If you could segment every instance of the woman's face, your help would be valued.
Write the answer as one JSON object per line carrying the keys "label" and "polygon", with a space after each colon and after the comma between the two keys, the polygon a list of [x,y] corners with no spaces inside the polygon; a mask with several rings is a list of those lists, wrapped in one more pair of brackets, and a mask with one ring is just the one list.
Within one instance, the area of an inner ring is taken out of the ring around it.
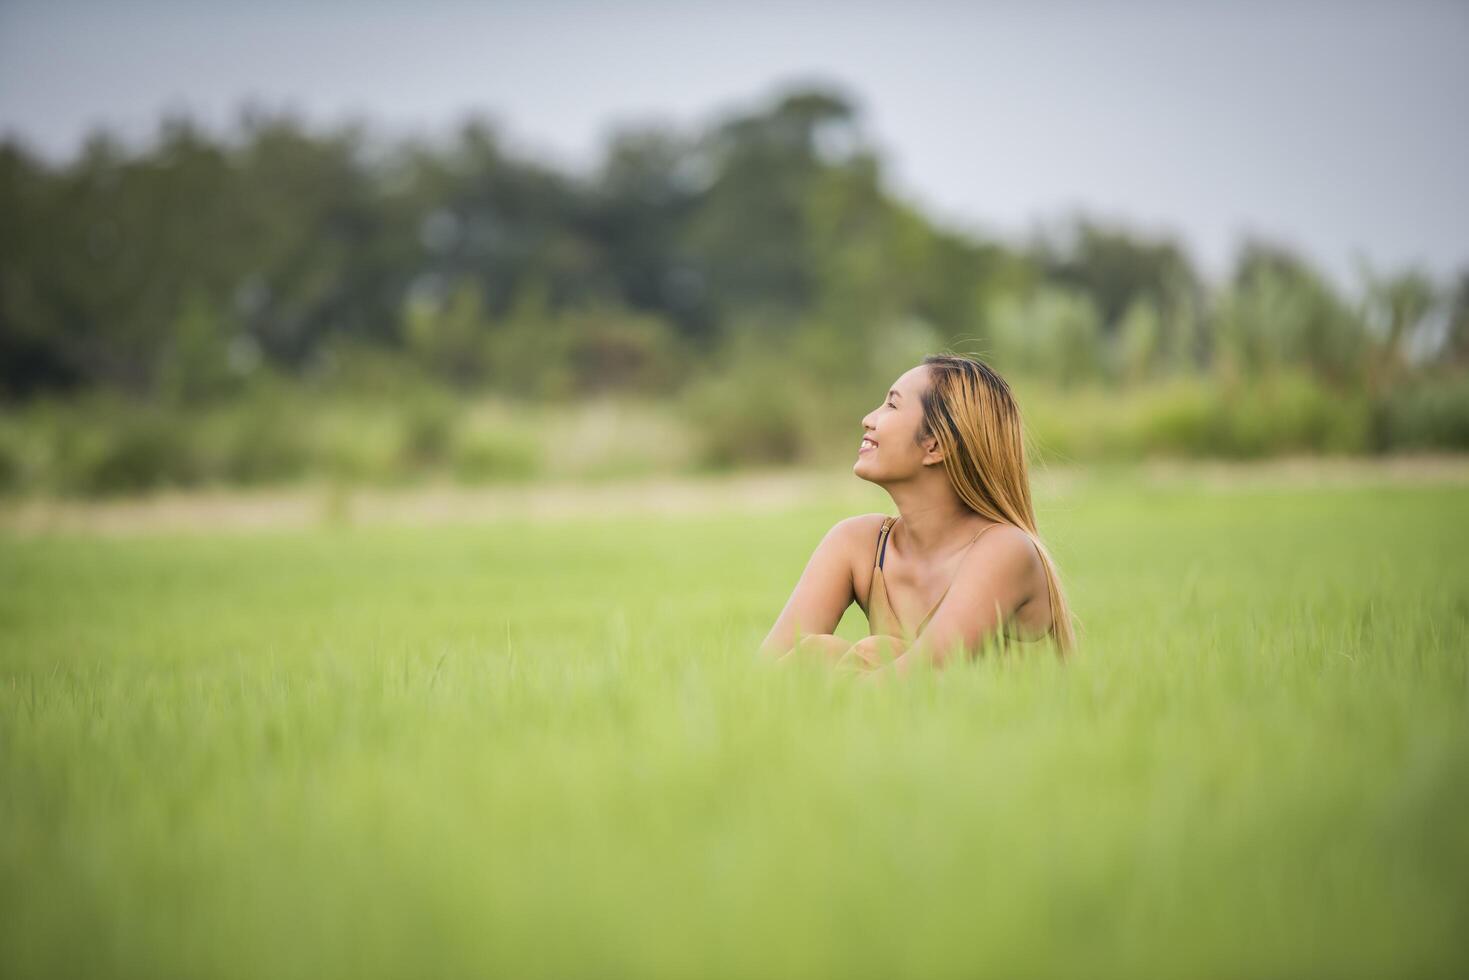
{"label": "woman's face", "polygon": [[898,378],[884,397],[882,405],[862,419],[864,434],[852,472],[866,479],[899,478],[916,473],[930,454],[915,441],[922,422],[921,395],[928,383],[928,366],[919,364]]}

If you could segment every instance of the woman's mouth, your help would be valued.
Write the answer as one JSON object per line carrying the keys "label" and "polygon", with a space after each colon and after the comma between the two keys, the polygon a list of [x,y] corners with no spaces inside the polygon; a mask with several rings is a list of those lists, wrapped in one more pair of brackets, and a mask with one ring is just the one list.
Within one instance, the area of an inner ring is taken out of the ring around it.
{"label": "woman's mouth", "polygon": [[859,447],[859,455],[860,455],[876,448],[877,444],[870,439],[864,437]]}

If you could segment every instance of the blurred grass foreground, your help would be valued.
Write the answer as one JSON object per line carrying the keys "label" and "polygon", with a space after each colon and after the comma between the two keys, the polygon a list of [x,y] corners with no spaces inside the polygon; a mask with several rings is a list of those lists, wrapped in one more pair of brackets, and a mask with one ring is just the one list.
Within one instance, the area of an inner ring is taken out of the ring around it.
{"label": "blurred grass foreground", "polygon": [[[516,519],[441,527],[329,526],[293,533],[0,534],[0,974],[19,977],[784,976],[1464,976],[1469,872],[1469,503],[1463,482],[1378,481],[1369,475],[1347,483],[1149,481],[1124,473],[1050,486],[1038,504],[1083,626],[1083,650],[1066,666],[1040,655],[987,660],[884,689],[858,688],[819,669],[758,670],[751,655],[818,537],[837,518],[887,503],[867,484],[753,516],[733,511]],[[864,632],[855,606],[839,628],[851,638]]]}
{"label": "blurred grass foreground", "polygon": [[1469,273],[1441,282],[1416,269],[1361,269],[1355,284],[1336,284],[1282,244],[1246,240],[1222,281],[1206,281],[1178,241],[1078,215],[1019,242],[944,226],[894,194],[852,95],[803,88],[692,128],[640,126],[615,131],[589,172],[566,172],[521,152],[496,124],[473,117],[445,141],[383,137],[365,123],[314,129],[292,116],[247,108],[231,130],[213,134],[185,117],[167,118],[152,144],[131,146],[99,129],[74,161],[46,161],[9,136],[0,145],[0,494],[93,496],[182,487],[321,479],[388,484],[430,477],[473,483],[699,472],[751,465],[822,464],[851,456],[862,418],[891,380],[927,353],[954,348],[986,356],[1019,390],[1039,459],[1075,460],[1469,450]]}

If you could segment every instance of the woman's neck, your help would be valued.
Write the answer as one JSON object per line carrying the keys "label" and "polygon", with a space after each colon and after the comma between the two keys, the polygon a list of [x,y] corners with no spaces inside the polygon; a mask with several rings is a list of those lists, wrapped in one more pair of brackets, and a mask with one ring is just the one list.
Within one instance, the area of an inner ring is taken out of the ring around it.
{"label": "woman's neck", "polygon": [[966,507],[946,484],[941,490],[934,487],[888,487],[889,491],[899,512],[905,542],[913,552],[921,555],[940,553],[977,519],[982,520],[975,512]]}

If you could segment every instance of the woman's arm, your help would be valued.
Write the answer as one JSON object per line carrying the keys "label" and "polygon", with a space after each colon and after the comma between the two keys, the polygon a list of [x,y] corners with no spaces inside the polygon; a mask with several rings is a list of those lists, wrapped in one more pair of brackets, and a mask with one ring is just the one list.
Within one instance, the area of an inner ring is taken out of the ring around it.
{"label": "woman's arm", "polygon": [[850,547],[854,544],[853,532],[859,527],[860,518],[847,518],[833,526],[818,544],[776,622],[758,649],[762,658],[777,659],[792,651],[803,638],[822,635],[830,636],[855,598]]}

